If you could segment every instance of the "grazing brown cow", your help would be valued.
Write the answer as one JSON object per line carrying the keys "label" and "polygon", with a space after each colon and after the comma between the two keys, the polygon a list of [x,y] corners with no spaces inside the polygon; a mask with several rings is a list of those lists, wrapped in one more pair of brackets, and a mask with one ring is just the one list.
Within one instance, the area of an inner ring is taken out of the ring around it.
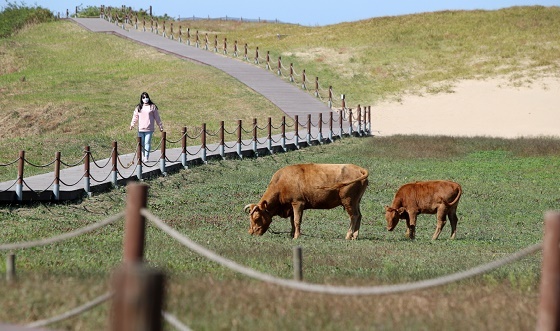
{"label": "grazing brown cow", "polygon": [[273,175],[266,191],[258,203],[245,205],[244,210],[250,214],[250,224],[249,233],[253,235],[261,235],[265,233],[272,221],[272,216],[279,216],[285,218],[290,217],[291,225],[291,235],[294,239],[300,237],[300,226],[304,209],[330,209],[342,205],[350,217],[350,226],[345,239],[357,239],[361,221],[360,202],[368,184],[368,170],[352,164],[297,164],[284,167]]}
{"label": "grazing brown cow", "polygon": [[400,219],[405,219],[407,224],[407,237],[414,239],[417,215],[422,213],[427,214],[437,214],[437,224],[435,232],[432,237],[432,240],[437,239],[441,232],[446,222],[446,217],[449,218],[451,225],[451,239],[455,238],[458,219],[456,212],[457,208],[462,192],[461,186],[457,183],[450,181],[437,180],[409,183],[401,186],[396,193],[391,206],[385,206],[386,213],[385,216],[387,223],[387,227],[388,231],[392,231],[396,226]]}

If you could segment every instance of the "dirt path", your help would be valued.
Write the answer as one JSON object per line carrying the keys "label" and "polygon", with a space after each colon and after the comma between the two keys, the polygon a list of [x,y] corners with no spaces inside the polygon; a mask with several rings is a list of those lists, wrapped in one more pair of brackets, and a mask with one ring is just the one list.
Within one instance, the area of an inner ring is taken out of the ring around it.
{"label": "dirt path", "polygon": [[414,96],[405,96],[401,102],[384,102],[372,107],[372,130],[374,135],[385,136],[397,134],[417,134],[463,136],[482,136],[507,138],[545,136],[560,137],[560,78],[544,78],[531,82],[530,86],[514,87],[504,80],[494,79],[481,81],[475,80],[463,81],[456,84],[452,93],[441,93],[436,95]]}

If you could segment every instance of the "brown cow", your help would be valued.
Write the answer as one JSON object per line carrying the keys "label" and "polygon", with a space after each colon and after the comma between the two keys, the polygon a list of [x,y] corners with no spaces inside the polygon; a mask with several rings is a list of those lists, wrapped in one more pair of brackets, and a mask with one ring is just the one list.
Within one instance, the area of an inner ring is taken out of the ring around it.
{"label": "brown cow", "polygon": [[427,214],[437,214],[437,224],[435,232],[432,237],[432,240],[437,239],[441,232],[446,222],[446,217],[449,218],[451,225],[451,239],[455,238],[458,219],[456,212],[457,208],[462,192],[461,186],[457,183],[450,181],[437,180],[435,181],[428,181],[409,183],[400,187],[395,195],[391,207],[387,206],[385,208],[386,212],[385,216],[387,223],[387,227],[388,231],[392,231],[396,226],[400,219],[405,219],[407,224],[406,236],[414,240],[417,215],[422,213]]}
{"label": "brown cow", "polygon": [[295,239],[300,236],[300,226],[304,209],[330,209],[342,205],[350,217],[350,226],[345,239],[357,239],[361,221],[360,202],[368,184],[368,170],[352,164],[311,164],[299,164],[287,166],[279,170],[273,175],[266,191],[258,203],[245,205],[244,210],[250,214],[250,224],[249,233],[253,235],[264,235],[272,221],[272,216],[279,216],[285,218],[290,217],[291,225],[291,236]]}

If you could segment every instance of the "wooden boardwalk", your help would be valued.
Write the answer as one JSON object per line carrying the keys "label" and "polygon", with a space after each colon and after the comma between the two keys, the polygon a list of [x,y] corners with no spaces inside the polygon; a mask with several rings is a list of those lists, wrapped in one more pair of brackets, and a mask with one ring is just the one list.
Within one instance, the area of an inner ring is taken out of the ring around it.
{"label": "wooden boardwalk", "polygon": [[198,146],[189,146],[186,153],[182,153],[182,148],[166,149],[166,159],[161,158],[161,151],[151,152],[151,160],[140,165],[134,161],[135,154],[120,155],[116,171],[111,170],[110,158],[96,160],[90,163],[90,177],[85,177],[84,164],[77,165],[60,170],[60,180],[58,187],[54,185],[54,172],[23,178],[23,182],[11,181],[0,183],[0,202],[6,203],[36,201],[55,201],[74,200],[89,194],[109,189],[113,185],[122,185],[129,181],[178,170],[192,164],[202,163],[211,158],[241,157],[259,155],[299,148],[303,146],[322,143],[350,134],[369,134],[370,125],[350,126],[346,121],[341,126],[339,121],[331,132],[329,129],[320,131],[317,127],[319,114],[323,114],[323,122],[330,118],[331,109],[318,99],[297,87],[281,79],[271,72],[244,61],[175,41],[153,33],[132,29],[128,31],[100,18],[75,18],[74,21],[90,31],[100,33],[111,33],[160,50],[167,53],[215,67],[234,77],[271,101],[292,119],[297,115],[302,126],[307,125],[307,116],[311,113],[312,128],[308,131],[302,127],[296,137],[295,132],[287,133],[283,139],[281,135],[274,135],[272,139],[260,138],[256,141],[229,142],[222,145],[208,145],[206,150]]}

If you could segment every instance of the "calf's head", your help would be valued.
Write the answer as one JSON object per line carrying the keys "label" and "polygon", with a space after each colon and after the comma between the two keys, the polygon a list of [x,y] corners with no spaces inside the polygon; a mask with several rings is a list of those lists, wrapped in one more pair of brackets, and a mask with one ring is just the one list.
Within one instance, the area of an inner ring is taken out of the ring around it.
{"label": "calf's head", "polygon": [[386,210],[385,216],[387,223],[387,230],[389,231],[393,231],[400,219],[403,219],[405,215],[403,214],[406,212],[404,208],[394,208],[387,206],[385,206],[385,212]]}
{"label": "calf's head", "polygon": [[249,213],[250,217],[250,227],[248,232],[252,235],[263,235],[268,229],[272,221],[272,217],[267,208],[267,204],[265,200],[259,204],[249,204],[244,207],[244,211]]}

